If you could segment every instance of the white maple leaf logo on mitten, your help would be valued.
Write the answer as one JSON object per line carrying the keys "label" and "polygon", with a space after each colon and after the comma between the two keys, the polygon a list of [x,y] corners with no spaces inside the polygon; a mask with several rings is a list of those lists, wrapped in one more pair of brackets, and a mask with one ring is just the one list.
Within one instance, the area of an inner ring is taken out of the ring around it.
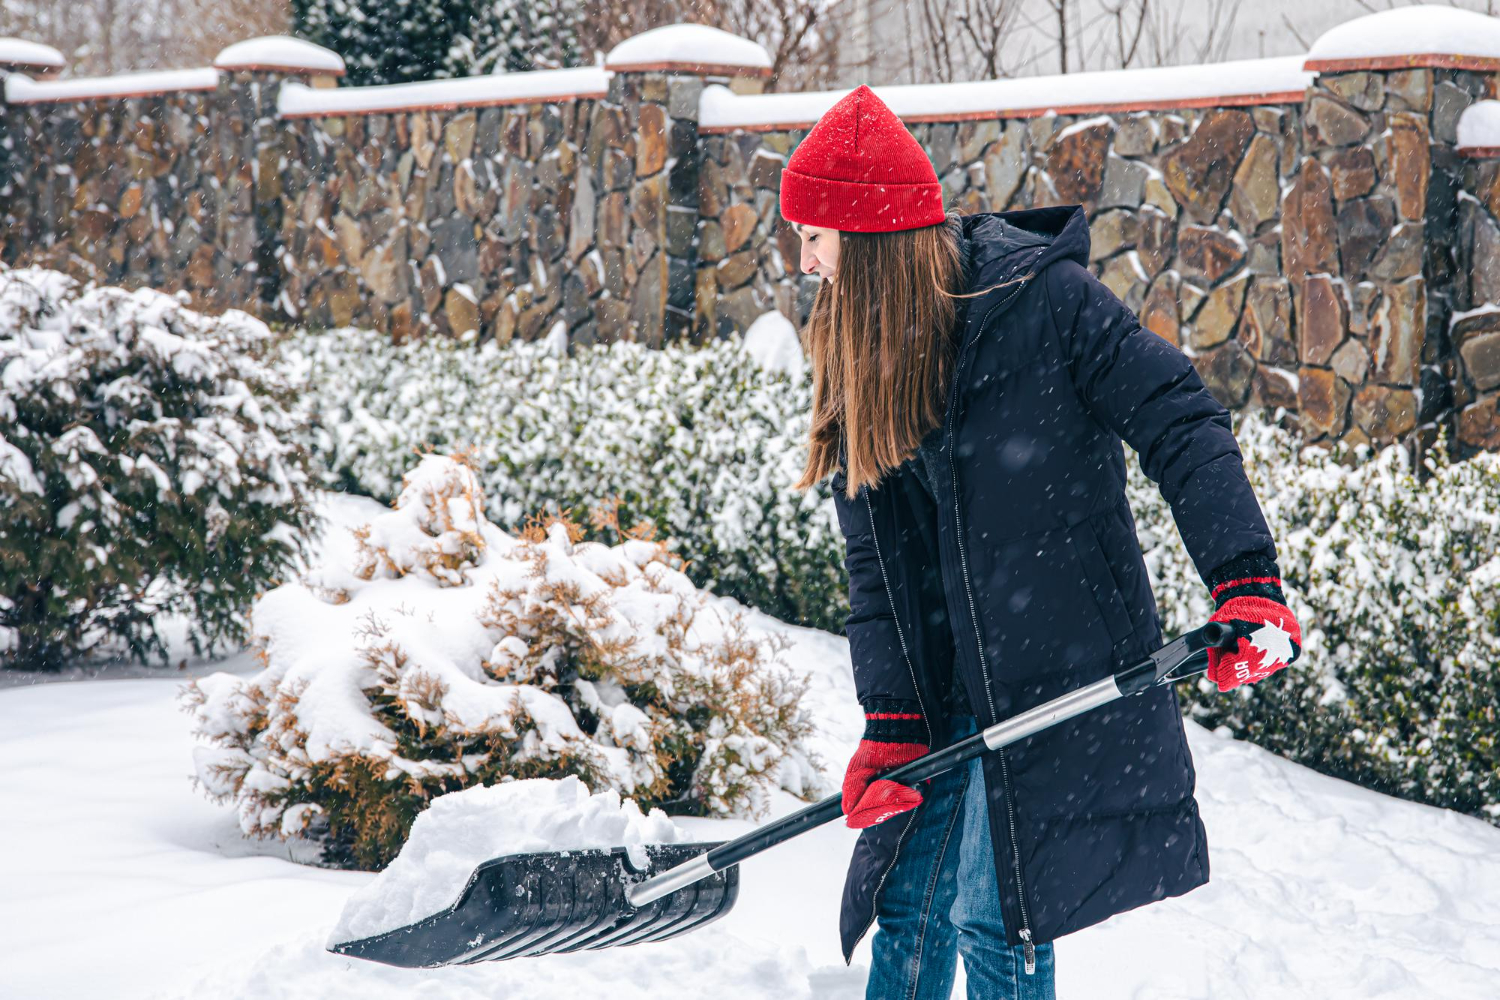
{"label": "white maple leaf logo on mitten", "polygon": [[1247,637],[1252,647],[1261,654],[1260,667],[1264,669],[1272,666],[1276,663],[1290,663],[1293,655],[1293,650],[1290,633],[1283,628],[1284,620],[1274,623],[1267,621]]}

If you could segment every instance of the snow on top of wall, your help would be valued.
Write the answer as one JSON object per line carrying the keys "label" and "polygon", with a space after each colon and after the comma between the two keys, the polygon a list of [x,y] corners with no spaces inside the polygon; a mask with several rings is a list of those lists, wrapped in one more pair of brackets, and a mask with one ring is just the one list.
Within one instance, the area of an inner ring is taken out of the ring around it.
{"label": "snow on top of wall", "polygon": [[769,70],[773,64],[766,50],[756,42],[707,25],[697,24],[678,24],[655,28],[629,38],[615,46],[606,56],[605,64],[608,68],[669,63],[740,67]]}
{"label": "snow on top of wall", "polygon": [[215,68],[204,68],[130,73],[111,76],[38,81],[19,73],[12,73],[5,77],[5,100],[10,103],[40,103],[162,94],[177,92],[215,90],[218,84],[219,74]]}
{"label": "snow on top of wall", "polygon": [[304,40],[286,36],[263,36],[234,43],[223,49],[215,59],[214,66],[223,69],[264,69],[316,71],[325,74],[342,74],[345,70],[345,62],[336,52]]}
{"label": "snow on top of wall", "polygon": [[0,37],[0,65],[44,67],[51,69],[59,69],[65,66],[65,61],[61,53],[56,49],[47,45],[13,37]]}
{"label": "snow on top of wall", "polygon": [[1471,11],[1433,5],[1421,5],[1383,11],[1343,23],[1319,36],[1310,48],[1306,59],[1309,64],[1338,60],[1363,60],[1415,55],[1446,55],[1500,59],[1500,19]]}
{"label": "snow on top of wall", "polygon": [[277,108],[283,117],[353,114],[411,109],[493,105],[601,96],[607,93],[609,74],[599,67],[578,68],[497,74],[450,80],[362,87],[312,88],[296,82],[288,82],[280,88]]}
{"label": "snow on top of wall", "polygon": [[1491,148],[1500,147],[1500,100],[1484,100],[1471,105],[1462,113],[1457,126],[1457,143],[1460,148]]}
{"label": "snow on top of wall", "polygon": [[[1303,57],[1295,56],[1186,66],[1108,71],[959,83],[886,86],[872,88],[900,117],[921,119],[970,115],[1025,116],[1052,110],[1171,107],[1195,101],[1263,103],[1267,97],[1298,101],[1315,75],[1302,69]],[[719,85],[704,89],[700,107],[700,125],[707,128],[785,126],[814,122],[848,91],[837,91],[739,96]]]}

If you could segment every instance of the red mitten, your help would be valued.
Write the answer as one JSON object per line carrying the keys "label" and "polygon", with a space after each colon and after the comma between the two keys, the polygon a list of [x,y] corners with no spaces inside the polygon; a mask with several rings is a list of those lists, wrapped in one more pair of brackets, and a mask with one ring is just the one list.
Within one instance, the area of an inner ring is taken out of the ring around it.
{"label": "red mitten", "polygon": [[1250,556],[1234,560],[1214,573],[1212,592],[1217,608],[1210,621],[1232,624],[1238,637],[1236,648],[1227,651],[1214,649],[1209,651],[1207,676],[1223,692],[1245,683],[1255,683],[1293,662],[1300,654],[1301,634],[1299,625],[1285,603],[1278,568],[1274,560],[1263,556]]}
{"label": "red mitten", "polygon": [[928,753],[925,721],[914,703],[873,701],[867,705],[865,734],[847,768],[842,790],[842,809],[850,828],[865,828],[912,809],[922,802],[922,795],[917,789],[889,780],[874,780],[876,775],[914,760]]}

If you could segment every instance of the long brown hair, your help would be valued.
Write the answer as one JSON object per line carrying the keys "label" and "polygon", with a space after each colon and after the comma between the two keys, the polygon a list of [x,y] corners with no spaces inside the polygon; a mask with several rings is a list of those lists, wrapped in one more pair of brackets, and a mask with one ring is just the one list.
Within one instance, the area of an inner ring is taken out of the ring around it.
{"label": "long brown hair", "polygon": [[875,233],[841,232],[835,280],[820,283],[803,334],[814,377],[808,464],[794,489],[806,490],[839,468],[840,444],[846,453],[847,498],[853,499],[862,485],[875,486],[885,473],[911,456],[924,436],[942,420],[956,347],[957,300],[984,293],[965,293],[956,212],[941,224],[913,229]]}

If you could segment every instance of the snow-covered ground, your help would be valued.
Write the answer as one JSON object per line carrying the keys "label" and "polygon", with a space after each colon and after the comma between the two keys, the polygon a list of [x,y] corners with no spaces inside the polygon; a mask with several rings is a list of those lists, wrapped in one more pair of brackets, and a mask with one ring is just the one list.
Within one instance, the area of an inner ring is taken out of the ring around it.
{"label": "snow-covered ground", "polygon": [[[818,830],[744,864],[740,902],[726,918],[702,931],[663,944],[436,971],[397,970],[330,955],[322,947],[348,899],[374,876],[311,867],[306,846],[244,840],[231,810],[213,805],[192,787],[191,720],[176,705],[181,676],[121,677],[5,686],[0,696],[0,998],[151,997],[339,1000],[617,997],[834,998],[862,996],[868,944],[844,967],[836,940],[837,902],[853,833],[839,825]],[[1387,798],[1321,775],[1188,724],[1212,855],[1212,882],[1191,894],[1128,913],[1057,943],[1059,995],[1065,998],[1246,998],[1492,998],[1500,994],[1500,830],[1467,817]],[[823,727],[822,741],[847,753],[859,733],[845,642],[837,636],[788,626],[751,614],[757,627],[784,631],[792,640],[791,663],[815,677],[809,699]],[[722,839],[749,829],[747,821],[677,820],[695,839]],[[337,523],[370,514],[370,503],[343,498],[324,508]],[[241,655],[217,667],[247,672],[259,666]],[[777,792],[773,811],[786,812],[800,803]]]}

